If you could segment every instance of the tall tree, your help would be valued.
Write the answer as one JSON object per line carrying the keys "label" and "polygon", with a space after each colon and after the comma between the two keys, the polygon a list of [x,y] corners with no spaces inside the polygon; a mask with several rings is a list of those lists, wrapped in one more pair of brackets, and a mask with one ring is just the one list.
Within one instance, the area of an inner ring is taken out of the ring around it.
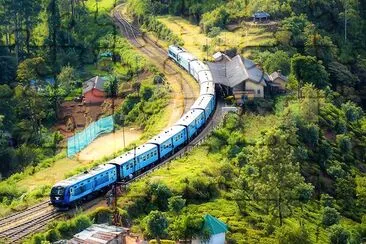
{"label": "tall tree", "polygon": [[286,215],[293,206],[303,201],[302,197],[306,195],[308,199],[313,188],[310,184],[306,184],[300,173],[299,164],[294,161],[293,150],[291,145],[293,134],[291,133],[287,134],[279,129],[275,129],[270,131],[260,139],[252,150],[252,154],[249,158],[249,162],[244,168],[242,172],[242,177],[246,183],[241,185],[247,186],[245,191],[249,192],[252,200],[260,202],[265,206],[267,211],[278,218],[281,226]]}
{"label": "tall tree", "polygon": [[168,221],[162,212],[158,211],[151,211],[148,216],[144,219],[146,224],[146,229],[149,235],[155,237],[158,244],[161,244],[161,238],[166,234],[166,230],[168,226]]}
{"label": "tall tree", "polygon": [[47,8],[48,22],[48,32],[49,34],[48,39],[50,51],[50,61],[53,65],[53,72],[56,73],[57,69],[57,54],[58,36],[60,33],[61,21],[59,9],[58,0],[49,0],[49,3]]}

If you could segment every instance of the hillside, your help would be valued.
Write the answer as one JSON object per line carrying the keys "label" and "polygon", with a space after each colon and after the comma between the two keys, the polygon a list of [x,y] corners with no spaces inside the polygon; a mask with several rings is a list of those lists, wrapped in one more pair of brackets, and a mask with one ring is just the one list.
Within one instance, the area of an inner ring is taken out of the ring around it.
{"label": "hillside", "polygon": [[[269,87],[263,88],[266,95],[242,98],[240,103],[232,90],[229,96],[222,98],[228,106],[241,107],[238,113],[229,112],[219,127],[212,131],[201,145],[128,185],[117,200],[117,209],[103,207],[79,214],[69,220],[64,219],[50,224],[45,231],[30,237],[28,243],[50,242],[70,237],[94,223],[108,222],[121,224],[151,243],[184,240],[189,244],[194,239],[206,239],[210,237],[205,227],[203,215],[210,214],[227,224],[226,243],[363,243],[366,237],[366,41],[366,0],[321,0],[303,1],[281,0],[188,0],[162,1],[146,0],[126,0],[118,10],[142,31],[140,41],[151,38],[157,46],[165,48],[172,44],[180,45],[203,61],[213,61],[212,54],[222,52],[230,58],[241,55],[240,61],[251,59],[254,67],[268,74],[279,72],[286,77],[285,92],[272,92]],[[4,71],[0,75],[0,173],[7,178],[0,183],[0,214],[5,214],[49,196],[51,183],[111,159],[121,152],[122,142],[115,143],[107,137],[96,140],[90,148],[103,146],[111,151],[102,158],[89,162],[97,157],[90,151],[85,151],[80,155],[88,162],[66,159],[62,148],[65,141],[55,130],[59,104],[79,96],[83,79],[92,75],[105,74],[108,80],[106,88],[109,97],[122,99],[113,112],[118,129],[122,126],[141,128],[141,140],[127,140],[131,147],[150,138],[168,125],[172,125],[180,116],[188,98],[192,104],[199,91],[193,79],[183,68],[170,76],[164,73],[167,56],[149,51],[148,45],[137,48],[132,38],[119,35],[108,12],[116,5],[113,0],[91,1],[72,1],[48,0],[41,3],[35,2],[23,12],[14,5],[0,9],[0,17],[17,13],[24,17],[24,21],[3,22],[0,28],[0,60]],[[269,20],[253,21],[252,15],[259,12],[268,14]],[[183,102],[183,81],[193,90]],[[113,53],[111,60],[100,62],[100,55],[109,52]],[[25,32],[10,32],[9,27],[25,28]],[[33,45],[46,46],[44,50],[35,48],[31,49]],[[48,84],[49,77],[55,78],[55,84]],[[118,222],[113,216],[112,210],[119,214]],[[223,94],[219,87],[217,96]]]}

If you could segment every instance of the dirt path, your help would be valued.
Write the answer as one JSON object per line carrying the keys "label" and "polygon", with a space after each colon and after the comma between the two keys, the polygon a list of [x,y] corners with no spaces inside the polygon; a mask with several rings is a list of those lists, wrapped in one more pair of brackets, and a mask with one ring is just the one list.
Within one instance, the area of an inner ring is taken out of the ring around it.
{"label": "dirt path", "polygon": [[[122,129],[99,137],[95,140],[86,148],[81,151],[78,156],[78,159],[84,161],[92,161],[101,159],[106,156],[109,156],[119,151],[124,148],[123,135],[123,130]],[[142,131],[131,128],[124,128],[125,140],[125,145],[127,146],[133,142],[138,140],[142,136]]]}

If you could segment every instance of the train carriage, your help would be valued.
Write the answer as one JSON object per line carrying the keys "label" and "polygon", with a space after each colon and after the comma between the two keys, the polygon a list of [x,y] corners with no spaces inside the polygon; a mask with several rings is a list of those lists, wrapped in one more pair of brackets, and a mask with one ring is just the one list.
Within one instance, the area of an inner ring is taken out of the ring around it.
{"label": "train carriage", "polygon": [[117,179],[116,169],[113,165],[105,164],[96,167],[90,170],[67,179],[59,182],[51,188],[51,202],[53,205],[62,207],[64,206],[71,205],[85,199],[85,197],[89,195],[94,192],[100,191],[108,187],[114,183]]}
{"label": "train carriage", "polygon": [[174,125],[178,126],[180,125],[185,127],[186,129],[185,128],[186,131],[188,140],[190,140],[199,130],[205,122],[205,118],[204,113],[202,110],[191,110],[184,114],[183,117]]}
{"label": "train carriage", "polygon": [[158,161],[159,157],[158,156],[158,149],[156,145],[148,144],[144,144],[116,158],[109,162],[109,164],[116,165],[117,167],[118,180],[127,179],[132,175],[133,176],[139,171],[145,168]]}
{"label": "train carriage", "polygon": [[208,120],[208,119],[214,110],[215,106],[214,99],[212,95],[201,95],[195,102],[191,107],[191,109],[196,109],[204,111],[205,115],[205,119]]}
{"label": "train carriage", "polygon": [[206,71],[209,71],[209,67],[201,61],[199,60],[195,60],[190,63],[190,68],[189,73],[195,78],[196,82],[197,80],[200,84],[199,79],[199,74]]}
{"label": "train carriage", "polygon": [[169,155],[170,155],[186,141],[186,137],[185,128],[184,126],[173,126],[157,135],[147,142],[148,143],[158,146],[159,154],[159,158],[162,159]]}

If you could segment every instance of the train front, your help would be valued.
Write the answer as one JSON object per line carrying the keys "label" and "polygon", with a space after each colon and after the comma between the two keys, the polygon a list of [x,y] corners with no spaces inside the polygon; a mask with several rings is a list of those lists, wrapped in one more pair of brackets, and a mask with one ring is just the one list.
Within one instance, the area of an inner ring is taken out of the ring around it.
{"label": "train front", "polygon": [[60,185],[56,185],[52,187],[50,195],[50,199],[53,206],[60,208],[66,207],[67,205],[66,197],[65,196],[66,190],[65,186]]}

